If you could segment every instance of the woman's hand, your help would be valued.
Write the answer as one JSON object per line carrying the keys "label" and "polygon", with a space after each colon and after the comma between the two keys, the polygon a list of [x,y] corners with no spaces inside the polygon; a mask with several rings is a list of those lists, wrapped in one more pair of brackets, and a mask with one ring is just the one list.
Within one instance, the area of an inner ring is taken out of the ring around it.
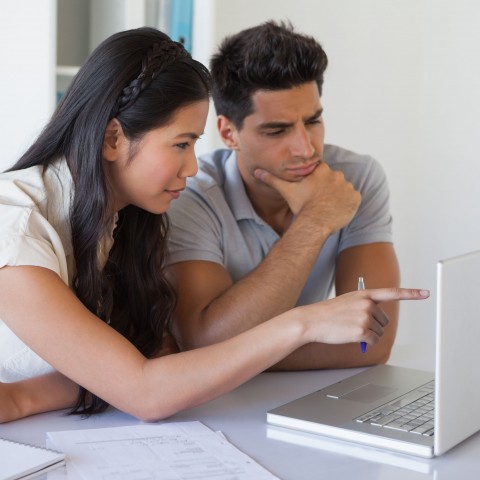
{"label": "woman's hand", "polygon": [[332,344],[342,344],[362,341],[374,346],[383,334],[384,328],[388,323],[388,318],[379,305],[380,303],[398,300],[418,300],[428,298],[430,292],[426,290],[395,288],[385,288],[350,292],[332,299],[314,304],[298,307],[307,322],[307,335],[311,336],[311,341]]}
{"label": "woman's hand", "polygon": [[73,382],[58,372],[52,372],[47,374],[11,383],[0,383],[0,424],[35,414],[55,410],[63,409],[72,407],[76,401],[78,393],[78,386]]}

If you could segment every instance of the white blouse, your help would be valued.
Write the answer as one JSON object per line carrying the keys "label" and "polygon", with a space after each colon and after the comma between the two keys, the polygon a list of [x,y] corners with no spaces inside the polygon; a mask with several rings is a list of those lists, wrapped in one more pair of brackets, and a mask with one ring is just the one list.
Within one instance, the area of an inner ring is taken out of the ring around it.
{"label": "white blouse", "polygon": [[[72,194],[72,178],[66,162],[62,159],[54,163],[44,172],[41,166],[0,174],[0,267],[26,265],[44,267],[56,272],[67,285],[71,286],[75,270],[71,237],[69,208]],[[0,318],[0,382],[11,382],[46,373],[54,369],[30,349],[10,330]],[[98,250],[102,253],[99,262],[103,268],[114,240],[110,236]]]}

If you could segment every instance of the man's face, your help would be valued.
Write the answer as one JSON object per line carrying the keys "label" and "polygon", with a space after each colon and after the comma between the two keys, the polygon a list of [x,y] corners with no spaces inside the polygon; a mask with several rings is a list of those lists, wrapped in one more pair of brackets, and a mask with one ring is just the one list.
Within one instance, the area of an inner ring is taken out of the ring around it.
{"label": "man's face", "polygon": [[322,108],[318,88],[316,82],[310,82],[294,88],[276,91],[260,90],[254,93],[252,97],[254,112],[245,118],[242,129],[234,131],[239,169],[245,181],[249,184],[255,168],[262,168],[287,181],[299,181],[303,177],[310,174],[323,158],[324,136],[324,126],[322,118]]}

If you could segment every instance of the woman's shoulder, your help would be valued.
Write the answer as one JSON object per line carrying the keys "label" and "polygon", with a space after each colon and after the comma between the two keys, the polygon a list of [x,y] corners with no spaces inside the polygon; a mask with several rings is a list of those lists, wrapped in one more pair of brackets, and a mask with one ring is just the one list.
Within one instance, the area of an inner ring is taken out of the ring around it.
{"label": "woman's shoulder", "polygon": [[65,263],[65,257],[71,250],[71,237],[69,223],[69,216],[70,188],[65,183],[65,179],[55,166],[44,171],[43,167],[39,166],[16,171],[0,174],[0,226],[0,267],[7,265],[28,265],[43,266],[61,273],[62,278],[67,279]]}
{"label": "woman's shoulder", "polygon": [[0,204],[3,206],[31,207],[38,204],[44,200],[45,194],[45,183],[43,177],[43,166],[34,166],[26,169],[11,171],[0,174]]}
{"label": "woman's shoulder", "polygon": [[6,208],[13,207],[20,207],[36,209],[42,211],[48,208],[48,204],[54,202],[63,204],[65,198],[69,203],[71,196],[71,177],[65,161],[57,161],[45,168],[41,165],[34,166],[24,169],[5,172],[0,174],[0,205]]}

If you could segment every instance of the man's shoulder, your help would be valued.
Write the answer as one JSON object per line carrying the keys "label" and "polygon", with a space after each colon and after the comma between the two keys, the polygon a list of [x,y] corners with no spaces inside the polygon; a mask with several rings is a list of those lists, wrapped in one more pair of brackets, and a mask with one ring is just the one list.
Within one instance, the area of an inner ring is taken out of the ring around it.
{"label": "man's shoulder", "polygon": [[367,184],[382,184],[386,182],[386,176],[383,168],[379,162],[371,156],[366,154],[360,154],[347,149],[332,145],[325,145],[324,150],[324,160],[332,169],[342,171],[346,179],[354,184],[358,188]]}
{"label": "man's shoulder", "polygon": [[228,149],[218,149],[207,153],[201,154],[198,158],[198,171],[197,175],[188,179],[187,186],[196,191],[207,191],[210,189],[224,186],[226,175],[226,164],[229,158],[232,154],[232,151]]}
{"label": "man's shoulder", "polygon": [[324,149],[324,158],[325,162],[331,166],[336,165],[358,165],[364,166],[368,164],[376,163],[374,159],[369,155],[364,154],[360,154],[344,148],[334,145],[329,144],[325,144]]}

